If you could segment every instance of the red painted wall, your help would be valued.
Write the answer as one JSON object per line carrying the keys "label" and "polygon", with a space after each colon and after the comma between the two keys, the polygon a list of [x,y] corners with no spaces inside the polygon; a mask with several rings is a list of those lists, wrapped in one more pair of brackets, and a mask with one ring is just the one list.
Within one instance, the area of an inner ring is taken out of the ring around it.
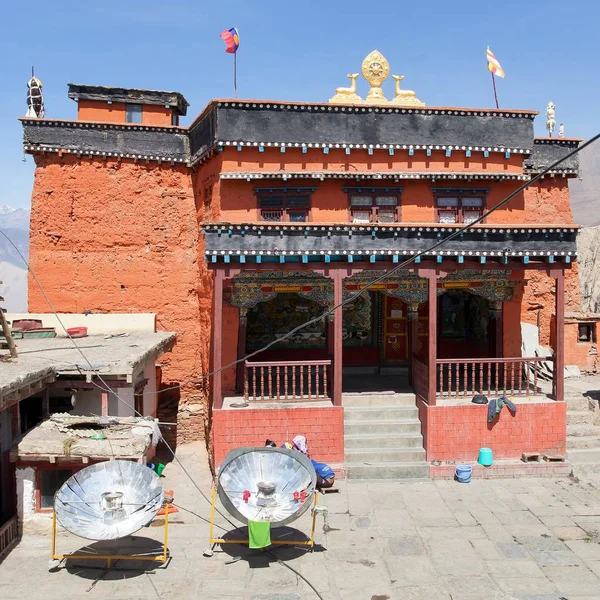
{"label": "red painted wall", "polygon": [[[78,101],[78,120],[85,121],[116,123],[126,123],[126,104],[117,102],[109,104],[105,101],[100,101],[84,100],[82,99]],[[171,126],[172,120],[173,109],[160,105],[148,105],[144,104],[142,110],[142,124],[146,125],[163,126]]]}
{"label": "red painted wall", "polygon": [[305,407],[286,408],[284,404],[283,408],[265,409],[248,409],[214,410],[212,416],[212,438],[215,466],[218,467],[228,452],[235,448],[246,446],[264,446],[265,440],[270,439],[280,445],[298,435],[305,435],[308,442],[311,458],[331,464],[344,463],[343,433],[343,409],[339,407]]}
{"label": "red painted wall", "polygon": [[535,452],[563,456],[565,451],[566,437],[566,403],[553,401],[517,404],[517,411],[514,417],[505,407],[496,421],[492,424],[487,423],[487,405],[429,406],[421,400],[417,399],[425,445],[427,460],[477,460],[480,447],[488,447],[492,449],[495,459],[519,459],[523,452]]}

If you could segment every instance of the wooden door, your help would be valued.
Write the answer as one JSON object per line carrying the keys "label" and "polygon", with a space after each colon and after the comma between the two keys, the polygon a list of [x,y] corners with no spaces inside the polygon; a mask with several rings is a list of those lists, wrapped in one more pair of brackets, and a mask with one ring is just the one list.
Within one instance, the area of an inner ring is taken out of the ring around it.
{"label": "wooden door", "polygon": [[403,363],[407,361],[408,355],[407,307],[403,301],[386,295],[385,297],[384,312],[383,341],[382,358],[384,363]]}

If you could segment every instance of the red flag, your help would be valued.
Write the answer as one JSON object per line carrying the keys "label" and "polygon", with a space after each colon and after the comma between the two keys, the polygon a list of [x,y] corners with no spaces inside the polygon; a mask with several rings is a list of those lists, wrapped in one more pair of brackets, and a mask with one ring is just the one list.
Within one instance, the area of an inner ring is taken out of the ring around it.
{"label": "red flag", "polygon": [[221,32],[220,36],[223,40],[227,46],[225,52],[235,54],[239,47],[239,34],[236,28],[232,28]]}

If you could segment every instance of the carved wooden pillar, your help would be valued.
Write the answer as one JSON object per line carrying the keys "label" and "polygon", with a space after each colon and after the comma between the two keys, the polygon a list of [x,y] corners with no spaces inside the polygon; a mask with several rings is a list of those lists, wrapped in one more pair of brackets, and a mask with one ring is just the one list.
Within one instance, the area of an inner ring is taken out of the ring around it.
{"label": "carved wooden pillar", "polygon": [[555,400],[560,401],[564,401],[564,369],[565,365],[564,346],[564,325],[565,315],[564,280],[564,271],[561,270],[556,276],[555,287],[555,337],[554,360],[553,386]]}
{"label": "carved wooden pillar", "polygon": [[[247,331],[247,308],[239,308],[239,315],[238,343],[237,350],[237,360],[239,360],[245,356]],[[236,390],[238,393],[242,393],[244,388],[245,366],[243,361],[237,363],[236,368]]]}
{"label": "carved wooden pillar", "polygon": [[102,390],[101,393],[101,412],[102,416],[108,416],[109,414],[109,392],[107,391]]}
{"label": "carved wooden pillar", "polygon": [[222,374],[221,370],[222,362],[222,330],[223,308],[223,284],[224,274],[222,270],[218,269],[215,272],[214,284],[213,307],[212,338],[211,348],[212,350],[212,369],[215,373],[212,377],[212,403],[214,409],[221,409],[223,400],[222,393]]}
{"label": "carved wooden pillar", "polygon": [[[343,324],[343,307],[335,308],[334,314],[333,327],[333,400],[334,406],[342,406],[342,400],[343,346],[342,344]],[[333,272],[334,288],[334,305],[340,305],[343,299],[343,277],[340,269]]]}
{"label": "carved wooden pillar", "polygon": [[428,271],[426,276],[428,281],[428,328],[429,332],[428,341],[428,402],[430,406],[436,405],[437,377],[436,363],[437,357],[437,279],[435,267]]}
{"label": "carved wooden pillar", "polygon": [[490,303],[490,309],[489,314],[492,321],[493,349],[494,353],[494,357],[503,357],[503,303],[498,301],[494,301]]}

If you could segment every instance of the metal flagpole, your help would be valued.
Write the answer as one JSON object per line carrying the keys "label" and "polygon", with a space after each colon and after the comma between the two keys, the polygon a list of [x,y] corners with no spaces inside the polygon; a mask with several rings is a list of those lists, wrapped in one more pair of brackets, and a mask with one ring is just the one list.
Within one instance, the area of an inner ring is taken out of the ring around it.
{"label": "metal flagpole", "polygon": [[237,51],[235,51],[234,54],[234,90],[236,100],[238,98],[237,83]]}
{"label": "metal flagpole", "polygon": [[493,71],[490,71],[492,79],[496,108],[499,109],[499,105],[498,100],[496,86],[495,81],[495,77]]}

